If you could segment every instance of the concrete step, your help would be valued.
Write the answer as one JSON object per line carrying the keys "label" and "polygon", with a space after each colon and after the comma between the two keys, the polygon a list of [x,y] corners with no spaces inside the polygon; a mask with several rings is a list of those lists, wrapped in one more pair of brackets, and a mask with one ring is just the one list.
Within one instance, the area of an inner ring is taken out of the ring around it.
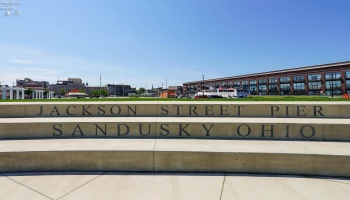
{"label": "concrete step", "polygon": [[81,117],[63,118],[0,118],[0,139],[19,139],[42,138],[178,138],[225,139],[251,139],[274,140],[307,140],[330,141],[350,141],[350,119],[321,119],[310,118],[306,119],[298,118],[250,118],[228,117],[224,118],[212,117],[197,117],[195,118],[187,117],[105,117],[101,118],[97,117],[91,117],[87,118]]}
{"label": "concrete step", "polygon": [[248,141],[232,140],[212,140],[150,139],[146,140],[136,139],[68,139],[55,140],[44,139],[40,140],[0,140],[0,172],[56,171],[117,171],[140,172],[221,172],[244,173],[256,173],[302,175],[312,175],[329,176],[350,177],[350,142],[318,142],[296,141],[260,141],[252,140]]}
{"label": "concrete step", "polygon": [[304,118],[350,118],[350,102],[242,102],[220,101],[189,101],[171,101],[167,102],[163,101],[134,101],[118,102],[17,102],[0,102],[0,117],[4,118],[11,117],[269,117]]}

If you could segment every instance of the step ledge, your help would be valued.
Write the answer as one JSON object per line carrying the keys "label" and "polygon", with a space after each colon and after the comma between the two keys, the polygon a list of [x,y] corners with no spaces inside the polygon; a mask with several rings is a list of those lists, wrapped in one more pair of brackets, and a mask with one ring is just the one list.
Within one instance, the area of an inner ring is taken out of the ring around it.
{"label": "step ledge", "polygon": [[38,139],[33,139],[29,140],[0,140],[0,153],[17,152],[45,152],[56,151],[60,152],[75,151],[80,152],[109,151],[162,152],[191,152],[214,153],[254,153],[261,154],[265,153],[270,154],[292,154],[321,155],[350,156],[350,142],[328,142],[306,141],[284,141],[250,140],[238,140],[184,139]]}
{"label": "step ledge", "polygon": [[276,123],[295,124],[350,124],[350,119],[328,118],[279,118],[239,117],[47,117],[43,118],[0,118],[0,124],[6,124],[10,123],[14,124],[19,123],[103,123],[120,122],[131,123],[135,122],[146,123],[199,123],[205,124],[216,123],[253,123],[258,124],[269,123],[278,124]]}
{"label": "step ledge", "polygon": [[257,173],[303,175],[350,177],[350,143],[319,142],[252,141],[204,140],[148,140],[126,139],[113,140],[91,139],[63,139],[59,140],[0,140],[0,172],[53,171],[94,171],[173,172],[206,172]]}

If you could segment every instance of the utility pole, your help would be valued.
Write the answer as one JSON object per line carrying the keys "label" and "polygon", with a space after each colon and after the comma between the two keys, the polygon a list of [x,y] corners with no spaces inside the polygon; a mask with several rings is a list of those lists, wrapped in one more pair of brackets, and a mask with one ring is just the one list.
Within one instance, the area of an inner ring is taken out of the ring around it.
{"label": "utility pole", "polygon": [[101,72],[100,74],[100,88],[101,86]]}

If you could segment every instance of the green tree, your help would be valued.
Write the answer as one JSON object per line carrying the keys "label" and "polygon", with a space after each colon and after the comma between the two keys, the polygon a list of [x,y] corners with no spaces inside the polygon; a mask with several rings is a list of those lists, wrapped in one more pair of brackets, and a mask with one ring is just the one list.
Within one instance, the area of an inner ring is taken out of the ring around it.
{"label": "green tree", "polygon": [[66,94],[66,90],[63,88],[61,88],[59,92],[60,95],[63,96]]}
{"label": "green tree", "polygon": [[95,97],[99,97],[100,95],[98,90],[93,90],[90,92],[90,96]]}
{"label": "green tree", "polygon": [[108,91],[105,89],[101,89],[98,91],[100,95],[101,96],[107,97],[108,95]]}
{"label": "green tree", "polygon": [[140,95],[141,94],[145,93],[145,88],[141,87],[139,90]]}
{"label": "green tree", "polygon": [[135,91],[137,98],[140,94],[140,91],[139,90],[135,90]]}
{"label": "green tree", "polygon": [[24,93],[25,93],[25,96],[26,94],[28,98],[31,98],[33,92],[34,92],[33,88],[27,88]]}
{"label": "green tree", "polygon": [[43,95],[46,96],[48,96],[46,95],[50,92],[49,91],[48,89],[44,89]]}

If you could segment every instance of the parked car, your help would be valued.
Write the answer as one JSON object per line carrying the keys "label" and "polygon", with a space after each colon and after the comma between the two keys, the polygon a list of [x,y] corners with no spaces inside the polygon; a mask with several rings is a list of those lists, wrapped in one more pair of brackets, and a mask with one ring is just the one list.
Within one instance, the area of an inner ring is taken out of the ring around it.
{"label": "parked car", "polygon": [[223,96],[217,95],[209,95],[208,98],[225,98]]}
{"label": "parked car", "polygon": [[194,97],[195,99],[202,98],[208,98],[208,96],[206,95],[197,95],[197,93]]}

